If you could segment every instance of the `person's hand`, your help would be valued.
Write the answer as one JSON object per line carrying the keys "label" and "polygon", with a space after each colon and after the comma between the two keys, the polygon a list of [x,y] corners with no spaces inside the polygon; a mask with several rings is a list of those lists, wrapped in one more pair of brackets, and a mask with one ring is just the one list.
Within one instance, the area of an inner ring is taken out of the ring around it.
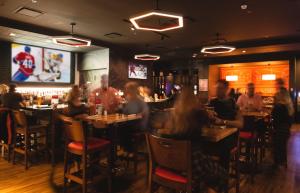
{"label": "person's hand", "polygon": [[215,123],[217,125],[223,125],[224,124],[224,120],[221,119],[216,117],[215,120],[214,124]]}

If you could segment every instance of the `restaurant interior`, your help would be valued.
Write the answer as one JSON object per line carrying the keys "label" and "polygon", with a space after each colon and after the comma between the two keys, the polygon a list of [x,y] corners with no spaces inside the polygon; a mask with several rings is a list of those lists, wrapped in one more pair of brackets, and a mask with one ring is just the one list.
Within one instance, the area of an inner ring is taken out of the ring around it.
{"label": "restaurant interior", "polygon": [[193,1],[149,0],[145,1],[133,0],[120,1],[102,0],[95,1],[89,0],[0,0],[0,193],[75,193],[79,192],[116,193],[169,193],[173,192],[204,193],[300,193],[300,77],[300,29],[299,18],[300,0],[266,0],[262,1],[244,0],[211,0]]}

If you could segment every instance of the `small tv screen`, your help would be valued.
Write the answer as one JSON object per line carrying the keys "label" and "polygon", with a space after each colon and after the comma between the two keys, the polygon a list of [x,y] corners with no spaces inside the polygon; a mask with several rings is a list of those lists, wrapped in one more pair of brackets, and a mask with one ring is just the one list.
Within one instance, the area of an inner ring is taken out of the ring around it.
{"label": "small tv screen", "polygon": [[32,46],[19,44],[12,44],[11,67],[11,81],[20,83],[33,82],[56,83],[71,83],[71,53],[64,51],[51,49]]}
{"label": "small tv screen", "polygon": [[128,69],[129,71],[128,70],[129,76],[129,78],[136,79],[147,79],[147,68],[146,66],[141,64],[129,63]]}

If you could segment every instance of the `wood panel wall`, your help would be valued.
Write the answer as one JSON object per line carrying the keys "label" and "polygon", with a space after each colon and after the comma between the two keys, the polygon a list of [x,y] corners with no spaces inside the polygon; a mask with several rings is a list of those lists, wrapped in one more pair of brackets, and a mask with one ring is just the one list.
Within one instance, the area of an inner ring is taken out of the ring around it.
{"label": "wood panel wall", "polygon": [[280,62],[280,64],[262,65],[257,65],[253,64],[249,65],[238,66],[220,67],[220,78],[225,80],[227,75],[238,75],[238,81],[230,81],[230,87],[235,89],[240,88],[240,90],[243,94],[246,90],[247,83],[253,82],[256,86],[256,92],[260,93],[263,96],[273,96],[276,91],[275,84],[275,80],[262,80],[262,74],[275,74],[276,78],[280,78],[284,79],[287,88],[289,88],[289,73],[290,73],[288,61],[284,62]]}

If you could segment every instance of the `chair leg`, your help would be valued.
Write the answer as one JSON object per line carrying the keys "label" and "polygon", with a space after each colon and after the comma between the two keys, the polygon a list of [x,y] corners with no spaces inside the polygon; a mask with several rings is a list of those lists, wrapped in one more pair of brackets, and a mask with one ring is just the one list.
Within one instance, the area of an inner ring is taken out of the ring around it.
{"label": "chair leg", "polygon": [[83,181],[82,186],[82,193],[86,193],[87,191],[87,170],[86,172],[87,168],[87,157],[85,151],[82,156],[82,160],[83,166],[82,171],[83,169],[82,177]]}
{"label": "chair leg", "polygon": [[111,193],[112,191],[112,160],[110,150],[110,146],[107,153],[108,157],[108,172],[107,170],[108,174],[108,193]]}
{"label": "chair leg", "polygon": [[28,156],[29,158],[28,152],[30,148],[29,146],[30,142],[29,135],[26,134],[25,139],[25,157],[24,155],[25,159],[25,168],[27,171],[28,167]]}
{"label": "chair leg", "polygon": [[13,145],[12,150],[12,162],[14,166],[15,164],[15,145]]}
{"label": "chair leg", "polygon": [[239,193],[240,185],[240,163],[239,156],[239,152],[237,152],[235,157],[236,171],[236,193]]}
{"label": "chair leg", "polygon": [[65,150],[64,157],[64,179],[63,192],[66,193],[67,189],[67,184],[68,178],[67,180],[66,175],[68,171],[68,154],[67,150]]}
{"label": "chair leg", "polygon": [[7,145],[8,157],[8,162],[12,161],[11,160],[11,145]]}

